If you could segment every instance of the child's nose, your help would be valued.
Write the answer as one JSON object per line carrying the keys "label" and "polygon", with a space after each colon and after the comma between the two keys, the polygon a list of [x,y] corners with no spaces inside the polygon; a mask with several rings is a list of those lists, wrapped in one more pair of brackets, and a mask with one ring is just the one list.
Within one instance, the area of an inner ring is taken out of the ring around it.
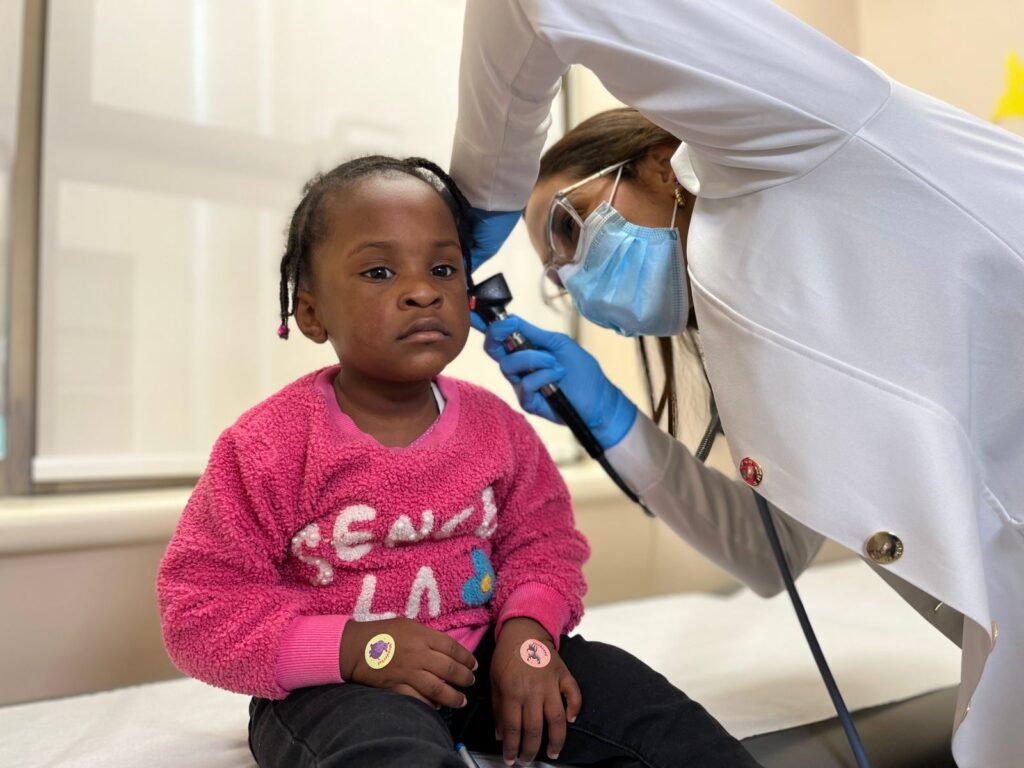
{"label": "child's nose", "polygon": [[403,295],[403,301],[407,306],[414,307],[428,307],[440,304],[442,299],[442,295],[432,283],[427,279],[410,278]]}

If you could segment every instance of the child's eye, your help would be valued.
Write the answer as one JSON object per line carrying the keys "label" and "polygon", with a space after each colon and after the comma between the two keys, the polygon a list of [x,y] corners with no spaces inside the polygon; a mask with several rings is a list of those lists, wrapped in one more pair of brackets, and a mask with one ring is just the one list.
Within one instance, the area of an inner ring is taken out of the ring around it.
{"label": "child's eye", "polygon": [[368,277],[372,280],[376,280],[381,281],[393,276],[395,274],[389,269],[382,266],[378,266],[369,269],[360,274]]}
{"label": "child's eye", "polygon": [[436,277],[440,277],[445,278],[453,276],[458,271],[453,265],[437,265],[431,268],[431,273]]}

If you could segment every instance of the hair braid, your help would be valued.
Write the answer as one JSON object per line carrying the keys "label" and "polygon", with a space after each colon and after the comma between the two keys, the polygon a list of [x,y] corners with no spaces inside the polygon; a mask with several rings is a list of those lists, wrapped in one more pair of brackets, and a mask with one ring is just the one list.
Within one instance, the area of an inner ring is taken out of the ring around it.
{"label": "hair braid", "polygon": [[285,252],[281,260],[279,294],[281,326],[277,329],[279,337],[286,340],[289,335],[288,318],[294,314],[298,303],[298,291],[307,286],[312,274],[311,253],[327,234],[328,226],[322,204],[325,197],[348,186],[362,178],[400,173],[412,176],[431,185],[442,197],[452,214],[459,239],[466,275],[467,289],[472,288],[470,250],[472,231],[470,205],[452,178],[435,163],[420,157],[398,158],[382,155],[368,155],[351,160],[336,167],[327,173],[315,175],[303,188],[303,198],[295,209],[289,223]]}
{"label": "hair braid", "polygon": [[471,255],[472,233],[471,206],[467,199],[450,175],[433,162],[419,157],[411,157],[406,160],[415,166],[426,170],[433,174],[439,179],[450,198],[446,198],[446,202],[451,210],[455,221],[463,258],[467,285],[467,289],[471,290],[473,286],[471,275]]}

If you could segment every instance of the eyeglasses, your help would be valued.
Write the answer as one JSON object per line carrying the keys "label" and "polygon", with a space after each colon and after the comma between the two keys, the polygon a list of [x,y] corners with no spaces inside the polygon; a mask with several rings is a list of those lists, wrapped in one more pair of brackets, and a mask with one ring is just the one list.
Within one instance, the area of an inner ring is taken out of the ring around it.
{"label": "eyeglasses", "polygon": [[[566,290],[557,274],[558,268],[575,262],[578,241],[584,220],[568,198],[570,194],[587,184],[620,169],[636,158],[630,158],[611,165],[555,193],[550,204],[547,229],[548,249],[548,258],[544,265],[544,275],[542,281],[542,297],[548,306],[556,308],[555,301],[566,294]],[[552,294],[547,286],[548,281],[556,287],[558,293]]]}
{"label": "eyeglasses", "polygon": [[547,233],[548,237],[549,257],[547,264],[556,268],[574,262],[580,231],[584,222],[582,217],[569,200],[568,195],[593,181],[621,168],[634,159],[630,158],[609,166],[555,193],[549,209]]}

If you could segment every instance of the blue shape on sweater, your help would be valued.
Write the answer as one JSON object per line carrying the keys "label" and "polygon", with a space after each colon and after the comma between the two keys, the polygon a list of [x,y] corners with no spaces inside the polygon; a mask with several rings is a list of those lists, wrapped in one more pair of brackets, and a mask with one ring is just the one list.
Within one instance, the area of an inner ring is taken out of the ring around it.
{"label": "blue shape on sweater", "polygon": [[471,554],[474,569],[474,573],[464,584],[462,592],[462,598],[465,604],[472,606],[482,605],[489,601],[494,593],[495,581],[494,571],[485,552],[480,549],[474,549]]}

